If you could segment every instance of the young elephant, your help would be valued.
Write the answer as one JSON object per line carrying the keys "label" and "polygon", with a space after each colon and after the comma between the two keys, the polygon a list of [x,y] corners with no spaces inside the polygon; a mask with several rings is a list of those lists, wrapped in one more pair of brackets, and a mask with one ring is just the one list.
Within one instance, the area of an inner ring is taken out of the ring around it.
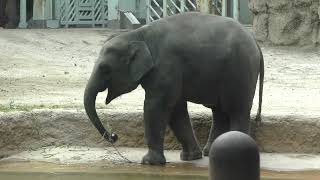
{"label": "young elephant", "polygon": [[214,117],[215,125],[211,129],[208,141],[204,151],[206,156],[214,139],[223,133],[232,130],[248,133],[249,129],[249,118],[259,73],[260,77],[259,106],[257,119],[260,119],[264,70],[262,53],[251,34],[237,22],[229,18],[198,13],[184,13],[156,21],[133,31],[122,34],[107,41],[101,51],[85,90],[84,103],[87,114],[94,125],[105,138],[114,143],[116,136],[110,137],[110,133],[106,131],[96,113],[95,102],[97,94],[108,89],[106,104],[108,104],[117,97],[133,90],[140,84],[145,91],[144,112],[145,136],[149,151],[143,158],[142,163],[149,164],[165,164],[166,160],[163,153],[163,146],[166,127],[168,123],[183,148],[181,155],[181,160],[192,160],[202,158],[202,152],[194,135],[187,109],[187,101],[203,105],[210,108],[214,108]]}

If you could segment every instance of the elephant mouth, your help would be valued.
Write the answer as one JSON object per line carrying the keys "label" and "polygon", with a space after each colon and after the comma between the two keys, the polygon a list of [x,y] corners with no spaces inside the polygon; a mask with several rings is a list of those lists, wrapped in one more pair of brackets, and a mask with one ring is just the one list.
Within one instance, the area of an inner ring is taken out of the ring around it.
{"label": "elephant mouth", "polygon": [[108,94],[105,101],[105,104],[108,105],[115,97],[114,98],[108,90]]}
{"label": "elephant mouth", "polygon": [[124,88],[119,88],[115,89],[111,87],[113,86],[109,86],[108,91],[107,98],[106,96],[105,104],[108,105],[111,101],[120,96],[123,94],[125,94],[135,89],[138,85],[133,83],[129,85],[128,85]]}
{"label": "elephant mouth", "polygon": [[107,105],[113,100],[119,96],[121,95],[121,93],[117,93],[114,91],[113,91],[111,87],[109,89],[108,87],[108,92],[105,102],[106,106]]}

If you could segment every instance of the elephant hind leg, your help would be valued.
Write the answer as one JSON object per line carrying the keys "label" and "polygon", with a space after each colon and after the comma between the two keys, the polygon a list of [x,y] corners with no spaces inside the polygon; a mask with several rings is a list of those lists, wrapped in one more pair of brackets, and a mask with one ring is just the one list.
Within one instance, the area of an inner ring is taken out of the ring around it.
{"label": "elephant hind leg", "polygon": [[214,110],[212,110],[213,118],[213,119],[209,135],[207,143],[204,148],[203,151],[204,156],[208,156],[210,149],[211,145],[216,138],[222,134],[229,131],[230,129],[230,121],[226,113],[223,113],[218,107]]}
{"label": "elephant hind leg", "polygon": [[173,112],[169,123],[170,127],[177,139],[182,145],[183,150],[180,155],[180,159],[186,161],[188,161],[202,158],[202,153],[199,145],[196,139],[189,116],[187,109],[187,102],[185,101],[180,101],[175,107]]}
{"label": "elephant hind leg", "polygon": [[245,112],[237,113],[231,113],[229,116],[229,120],[230,118],[231,125],[230,127],[232,131],[239,131],[244,133],[249,134],[250,124],[250,112],[244,111]]}

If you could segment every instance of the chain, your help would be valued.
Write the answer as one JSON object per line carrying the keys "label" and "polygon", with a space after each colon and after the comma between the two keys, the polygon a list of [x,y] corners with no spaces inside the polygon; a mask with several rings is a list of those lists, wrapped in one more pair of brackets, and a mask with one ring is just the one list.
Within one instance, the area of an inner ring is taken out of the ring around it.
{"label": "chain", "polygon": [[[131,163],[129,164],[134,163],[139,164],[141,163],[137,163],[130,160],[123,155],[114,144],[108,141],[107,141],[114,149],[115,150],[117,155],[123,159],[126,163]],[[106,140],[104,136],[102,136],[102,140],[99,142],[100,144],[103,140],[105,143],[105,139]]]}
{"label": "chain", "polygon": [[120,152],[116,147],[115,145],[109,142],[109,145],[110,143],[113,148],[114,148],[118,155],[119,156],[128,163],[135,163],[131,161],[122,154]]}

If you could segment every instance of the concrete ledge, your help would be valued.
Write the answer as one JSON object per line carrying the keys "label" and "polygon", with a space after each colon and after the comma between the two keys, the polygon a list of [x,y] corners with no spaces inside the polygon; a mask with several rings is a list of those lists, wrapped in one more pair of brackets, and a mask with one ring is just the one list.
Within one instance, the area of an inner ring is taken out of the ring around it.
{"label": "concrete ledge", "polygon": [[[32,150],[47,146],[78,146],[101,147],[109,146],[104,140],[103,142],[97,131],[90,122],[83,110],[42,109],[40,110],[34,110],[30,112],[12,112],[0,113],[0,157],[4,157],[11,154],[27,150]],[[264,116],[262,125],[252,129],[252,135],[256,140],[263,152],[294,153],[320,153],[320,117],[288,116]],[[136,147],[145,147],[144,141],[143,112],[127,112],[112,110],[99,110],[99,114],[105,125],[109,122],[114,131],[119,135],[119,141],[115,146]],[[202,146],[205,144],[210,129],[211,119],[211,114],[207,113],[194,113],[190,113],[196,134]],[[168,130],[166,138],[166,149],[179,149],[180,145],[176,141],[172,133]]]}

